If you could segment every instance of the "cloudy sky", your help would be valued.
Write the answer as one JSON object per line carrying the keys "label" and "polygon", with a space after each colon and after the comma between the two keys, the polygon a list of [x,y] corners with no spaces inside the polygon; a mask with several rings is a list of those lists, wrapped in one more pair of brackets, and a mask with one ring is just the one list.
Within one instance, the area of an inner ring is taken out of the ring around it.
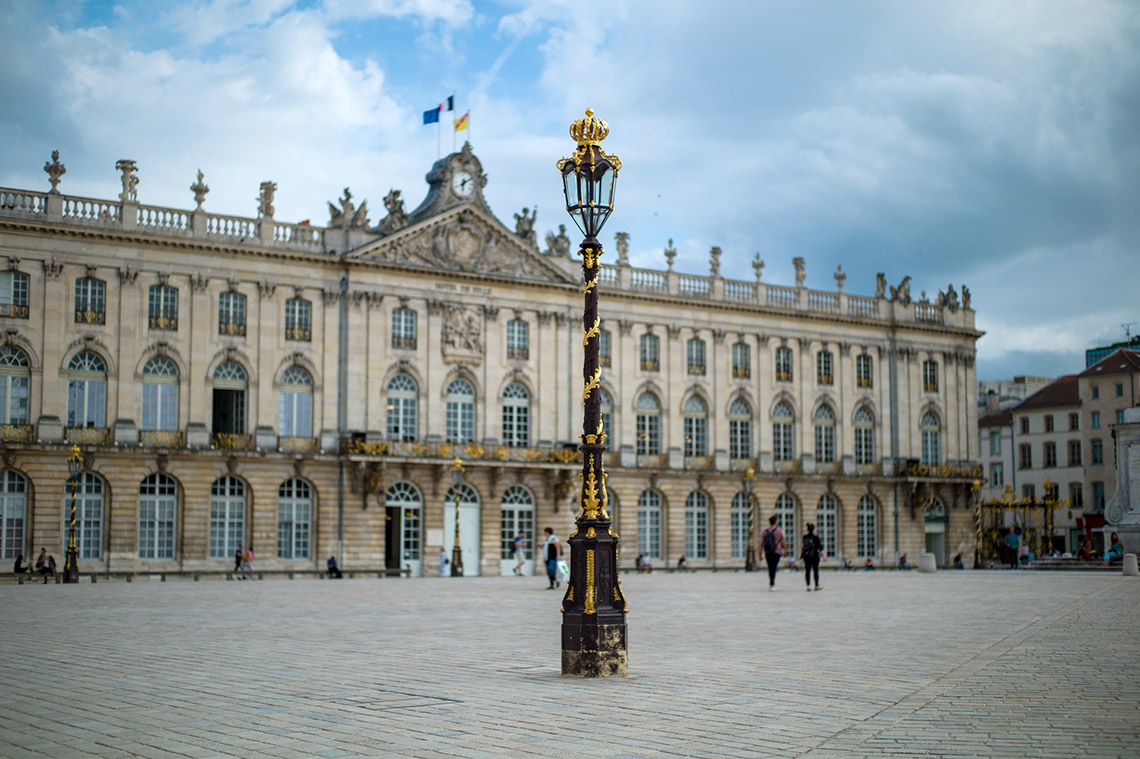
{"label": "cloudy sky", "polygon": [[538,236],[566,221],[554,162],[572,149],[566,126],[589,105],[612,126],[607,148],[624,160],[616,211],[605,232],[629,231],[633,265],[663,269],[662,248],[673,238],[680,272],[708,273],[708,248],[721,245],[723,275],[751,279],[753,254],[764,256],[766,281],[791,285],[793,256],[807,259],[807,286],[833,290],[836,265],[844,266],[848,292],[872,294],[876,272],[883,271],[892,285],[909,273],[914,295],[967,283],[979,316],[979,379],[1078,371],[1088,346],[1123,339],[1125,322],[1140,325],[1140,4],[1129,0],[956,0],[952,3],[869,0],[850,2],[596,0],[216,0],[205,2],[4,0],[0,5],[0,186],[47,189],[42,166],[56,148],[67,167],[63,192],[108,198],[118,194],[116,159],[138,161],[141,202],[191,209],[190,185],[200,167],[209,185],[208,211],[254,216],[260,181],[277,181],[276,218],[327,223],[326,204],[347,186],[371,203],[373,223],[382,215],[382,195],[398,187],[412,209],[425,193],[424,175],[437,156],[437,130],[422,125],[422,112],[454,92],[459,112],[471,111],[470,140],[490,179],[485,193],[499,218],[509,222],[522,206],[538,206]]}

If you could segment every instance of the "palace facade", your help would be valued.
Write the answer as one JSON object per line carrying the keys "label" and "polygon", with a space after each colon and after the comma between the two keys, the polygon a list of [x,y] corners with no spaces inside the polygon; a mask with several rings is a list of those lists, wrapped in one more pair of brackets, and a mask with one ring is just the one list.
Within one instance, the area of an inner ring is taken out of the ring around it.
{"label": "palace facade", "polygon": [[[83,473],[75,480],[81,573],[226,571],[239,544],[253,546],[258,570],[312,571],[334,553],[346,570],[433,575],[459,532],[466,574],[509,573],[511,537],[525,531],[532,573],[536,541],[547,524],[563,537],[572,531],[580,485],[582,284],[575,248],[562,229],[541,248],[525,210],[512,231],[494,216],[482,196],[487,177],[467,145],[430,168],[426,198],[411,213],[393,191],[376,226],[347,190],[324,227],[275,220],[272,182],[263,183],[256,218],[207,213],[204,177],[192,185],[194,211],[140,204],[135,162],[119,161],[123,192],[111,201],[63,195],[58,155],[46,165],[51,191],[0,189],[0,327],[3,559],[32,556],[44,545],[62,565],[72,487],[65,458],[74,444],[83,452]],[[751,468],[758,526],[776,513],[794,546],[808,521],[817,524],[828,556],[891,565],[898,553],[936,552],[940,562],[973,550],[973,484],[979,478],[974,315],[966,288],[914,302],[907,278],[889,290],[881,274],[874,295],[849,295],[840,270],[835,292],[806,289],[802,258],[792,287],[764,282],[758,256],[752,281],[722,279],[715,247],[708,276],[676,273],[670,245],[666,270],[634,269],[627,260],[628,236],[620,234],[603,272],[600,292],[603,418],[609,445],[606,482],[625,567],[641,552],[666,565],[685,555],[693,568],[740,568],[745,560],[750,509],[742,477]]]}

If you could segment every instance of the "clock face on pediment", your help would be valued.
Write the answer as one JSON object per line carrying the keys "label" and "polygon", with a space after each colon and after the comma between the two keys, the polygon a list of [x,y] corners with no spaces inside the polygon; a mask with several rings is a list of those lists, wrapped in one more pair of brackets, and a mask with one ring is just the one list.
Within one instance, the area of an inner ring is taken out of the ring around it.
{"label": "clock face on pediment", "polygon": [[475,184],[474,179],[470,173],[465,170],[459,170],[454,173],[451,184],[452,190],[456,195],[462,198],[467,198],[472,194],[475,188]]}

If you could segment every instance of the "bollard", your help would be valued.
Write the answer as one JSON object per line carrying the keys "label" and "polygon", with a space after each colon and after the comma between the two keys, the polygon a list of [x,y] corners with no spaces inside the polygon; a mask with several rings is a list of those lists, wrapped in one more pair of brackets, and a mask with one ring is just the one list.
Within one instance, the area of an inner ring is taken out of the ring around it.
{"label": "bollard", "polygon": [[97,583],[97,578],[95,574],[94,573],[90,575],[92,585],[93,584]]}
{"label": "bollard", "polygon": [[1124,554],[1123,561],[1122,572],[1124,576],[1140,576],[1140,568],[1138,568],[1138,563],[1137,554],[1134,553]]}
{"label": "bollard", "polygon": [[193,581],[198,582],[200,578],[199,573],[194,573],[193,576]]}
{"label": "bollard", "polygon": [[166,582],[166,574],[164,573],[163,572],[160,576],[161,579],[159,580],[162,582]]}
{"label": "bollard", "polygon": [[918,571],[924,573],[933,573],[937,571],[936,559],[933,553],[923,553],[919,555]]}
{"label": "bollard", "polygon": [[133,577],[130,573],[125,575],[125,580],[128,584],[133,582]]}

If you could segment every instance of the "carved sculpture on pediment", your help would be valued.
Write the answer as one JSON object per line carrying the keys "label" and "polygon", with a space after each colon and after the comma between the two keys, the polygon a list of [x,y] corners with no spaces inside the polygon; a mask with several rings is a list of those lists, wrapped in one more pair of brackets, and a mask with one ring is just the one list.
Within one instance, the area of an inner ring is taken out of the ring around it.
{"label": "carved sculpture on pediment", "polygon": [[58,187],[62,175],[66,173],[66,169],[65,165],[59,162],[60,150],[53,150],[51,154],[52,162],[45,162],[44,170],[49,176],[49,181],[52,187],[48,194],[59,194]]}
{"label": "carved sculpture on pediment", "polygon": [[795,270],[795,276],[796,288],[803,288],[806,277],[805,259],[802,257],[796,257],[793,259],[793,263]]}
{"label": "carved sculpture on pediment", "polygon": [[483,319],[478,306],[455,303],[443,303],[444,313],[441,338],[443,356],[462,356],[466,358],[480,360],[484,351],[483,330]]}
{"label": "carved sculpture on pediment", "polygon": [[908,274],[902,280],[897,287],[890,287],[891,300],[898,302],[905,307],[911,303],[910,290],[910,284],[911,278]]}
{"label": "carved sculpture on pediment", "polygon": [[530,210],[525,207],[520,212],[513,215],[516,221],[516,235],[525,240],[533,246],[537,248],[536,234],[534,230],[534,226],[537,215],[537,207],[534,208],[533,215],[530,215]]}
{"label": "carved sculpture on pediment", "polygon": [[720,258],[722,251],[719,246],[713,246],[710,250],[710,276],[715,277],[720,277]]}
{"label": "carved sculpture on pediment", "polygon": [[367,208],[367,201],[362,202],[358,209],[352,201],[352,195],[348,187],[344,187],[343,196],[338,201],[342,207],[338,209],[332,202],[328,203],[330,214],[329,227],[347,229],[366,229],[368,225]]}
{"label": "carved sculpture on pediment", "polygon": [[204,182],[204,175],[201,169],[197,170],[197,182],[188,188],[194,193],[194,197],[196,204],[196,211],[202,211],[205,198],[210,189]]}
{"label": "carved sculpture on pediment", "polygon": [[407,216],[404,209],[404,201],[400,198],[401,190],[391,189],[384,199],[384,204],[388,214],[379,223],[377,230],[378,234],[387,235],[407,227]]}
{"label": "carved sculpture on pediment", "polygon": [[552,231],[547,233],[546,238],[547,248],[544,252],[545,255],[564,257],[568,257],[570,249],[570,241],[566,233],[566,228],[565,224],[560,224],[557,236]]}
{"label": "carved sculpture on pediment", "polygon": [[887,283],[885,273],[881,272],[876,274],[876,283],[875,298],[885,298],[886,294]]}
{"label": "carved sculpture on pediment", "polygon": [[121,159],[116,162],[116,169],[121,172],[122,191],[119,197],[122,202],[137,202],[137,188],[139,179],[136,173],[137,168],[135,160],[125,159]]}
{"label": "carved sculpture on pediment", "polygon": [[618,254],[617,265],[622,266],[629,266],[629,262],[628,253],[630,236],[628,232],[617,232],[615,235],[615,244]]}
{"label": "carved sculpture on pediment", "polygon": [[260,191],[258,200],[259,204],[258,211],[258,218],[271,219],[273,218],[275,211],[273,204],[275,193],[277,186],[275,182],[269,181],[264,181],[260,183]]}

